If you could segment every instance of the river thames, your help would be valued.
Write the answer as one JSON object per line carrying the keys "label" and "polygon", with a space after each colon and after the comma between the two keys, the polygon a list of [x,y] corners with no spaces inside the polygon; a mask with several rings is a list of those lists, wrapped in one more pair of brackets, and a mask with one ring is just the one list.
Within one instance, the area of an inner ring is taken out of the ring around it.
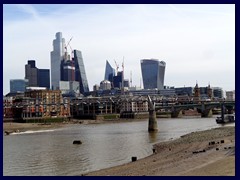
{"label": "river thames", "polygon": [[[216,124],[215,117],[209,118],[187,117],[189,118],[165,118],[157,119],[158,123],[158,133],[148,133],[148,120],[140,120],[128,122],[93,124],[73,124],[60,129],[55,129],[36,131],[29,131],[22,133],[9,135],[3,137],[3,176],[11,176],[69,176],[80,175],[84,173],[130,162],[132,156],[137,156],[138,159],[145,157],[152,154],[152,144],[177,138],[187,133],[219,127],[223,125]],[[80,140],[84,142],[80,145],[74,145],[73,140]]]}

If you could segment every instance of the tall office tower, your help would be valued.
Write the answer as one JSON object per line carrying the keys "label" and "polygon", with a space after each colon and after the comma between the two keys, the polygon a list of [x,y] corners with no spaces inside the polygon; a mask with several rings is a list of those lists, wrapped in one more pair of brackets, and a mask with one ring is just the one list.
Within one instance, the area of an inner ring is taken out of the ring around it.
{"label": "tall office tower", "polygon": [[74,55],[75,71],[75,81],[78,81],[79,82],[80,92],[82,94],[87,93],[85,92],[89,92],[89,88],[86,74],[84,65],[81,51],[75,50],[74,51]]}
{"label": "tall office tower", "polygon": [[117,71],[117,75],[113,77],[113,84],[114,88],[119,88],[119,89],[123,87],[123,84],[121,83],[125,82],[123,80],[123,71],[119,71],[118,73]]}
{"label": "tall office tower", "polygon": [[70,60],[62,60],[61,63],[61,81],[75,81],[75,65],[74,61]]}
{"label": "tall office tower", "polygon": [[38,70],[35,65],[35,60],[28,60],[28,64],[25,65],[25,79],[28,79],[29,83],[28,85],[31,86],[37,87],[38,85]]}
{"label": "tall office tower", "polygon": [[156,59],[144,59],[142,60],[141,61],[141,66],[142,74],[144,89],[156,89],[154,88],[160,89],[158,90],[164,89],[164,79],[166,63],[164,61],[160,61]]}
{"label": "tall office tower", "polygon": [[41,87],[47,87],[45,88],[50,89],[50,73],[49,69],[38,69],[38,86]]}
{"label": "tall office tower", "polygon": [[10,91],[11,93],[20,92],[25,92],[26,88],[28,85],[28,79],[11,79],[10,82]]}
{"label": "tall office tower", "polygon": [[65,59],[64,58],[65,40],[66,39],[62,38],[62,34],[63,33],[60,32],[56,33],[56,39],[53,40],[53,51],[51,51],[51,86],[53,90],[59,89],[59,85],[61,73],[60,70],[61,60]]}
{"label": "tall office tower", "polygon": [[113,82],[113,78],[115,75],[115,69],[113,68],[112,67],[108,61],[106,60],[105,75],[104,80],[107,80],[111,82],[112,84]]}

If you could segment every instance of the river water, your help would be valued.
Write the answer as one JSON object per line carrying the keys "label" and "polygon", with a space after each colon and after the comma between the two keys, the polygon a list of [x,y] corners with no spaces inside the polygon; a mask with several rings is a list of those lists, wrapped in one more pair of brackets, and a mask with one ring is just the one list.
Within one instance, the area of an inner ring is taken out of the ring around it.
{"label": "river water", "polygon": [[[80,175],[87,172],[105,168],[130,162],[132,156],[137,156],[138,159],[145,157],[152,154],[152,145],[159,142],[177,138],[184,134],[196,131],[223,126],[216,123],[214,118],[165,118],[158,119],[158,133],[148,133],[148,119],[144,120],[131,122],[92,124],[85,125],[81,124],[75,124],[60,129],[36,131],[27,131],[27,132],[3,137],[3,176],[13,176],[24,175],[39,176],[43,175],[50,176],[69,176]],[[74,145],[73,140],[80,140],[84,143],[80,145]]]}

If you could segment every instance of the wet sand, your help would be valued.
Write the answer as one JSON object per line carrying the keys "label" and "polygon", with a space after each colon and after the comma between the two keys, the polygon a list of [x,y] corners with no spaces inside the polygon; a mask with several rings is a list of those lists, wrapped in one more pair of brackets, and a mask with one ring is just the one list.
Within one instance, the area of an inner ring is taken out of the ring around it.
{"label": "wet sand", "polygon": [[6,131],[11,133],[17,131],[22,132],[32,130],[30,131],[40,130],[53,129],[60,128],[68,126],[70,126],[73,124],[84,124],[84,125],[89,124],[93,124],[112,123],[120,123],[125,122],[142,121],[146,121],[146,119],[123,119],[105,120],[79,120],[73,119],[69,121],[68,121],[52,123],[45,123],[47,124],[41,123],[22,123],[8,122],[4,122],[3,125],[3,129],[4,133]]}
{"label": "wet sand", "polygon": [[[130,163],[84,174],[88,176],[235,176],[235,127],[222,127],[219,128],[187,134],[178,139],[166,142],[159,143],[153,146],[156,150],[156,152],[150,156]],[[215,142],[215,144],[208,144],[211,142]]]}
{"label": "wet sand", "polygon": [[3,131],[6,135],[6,132],[11,133],[15,132],[19,132],[32,131],[43,130],[54,129],[64,127],[66,127],[66,124],[60,123],[49,123],[45,124],[37,123],[3,123]]}

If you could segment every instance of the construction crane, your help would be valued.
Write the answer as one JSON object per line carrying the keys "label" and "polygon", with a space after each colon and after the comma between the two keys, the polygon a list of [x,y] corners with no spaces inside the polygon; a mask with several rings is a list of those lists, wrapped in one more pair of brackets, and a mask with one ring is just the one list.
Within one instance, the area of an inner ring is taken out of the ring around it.
{"label": "construction crane", "polygon": [[[67,60],[68,51],[67,50],[68,45],[69,46],[71,50],[71,53],[69,54],[72,54],[72,49],[70,45],[70,43],[73,37],[72,36],[65,47],[66,52],[65,53],[65,60]],[[71,60],[71,55],[70,58]]]}
{"label": "construction crane", "polygon": [[115,62],[116,68],[117,74],[118,72],[119,66],[115,60],[114,59]]}
{"label": "construction crane", "polygon": [[[73,53],[72,49],[70,45],[70,43],[73,38],[72,36],[65,47],[66,50],[65,55],[65,60],[70,60],[71,61],[71,65],[72,69],[71,68],[72,74],[71,80],[74,81],[75,79],[74,66],[75,68],[73,57]],[[71,50],[70,57],[70,58],[67,57],[68,55],[67,49],[68,47],[69,46]]]}

